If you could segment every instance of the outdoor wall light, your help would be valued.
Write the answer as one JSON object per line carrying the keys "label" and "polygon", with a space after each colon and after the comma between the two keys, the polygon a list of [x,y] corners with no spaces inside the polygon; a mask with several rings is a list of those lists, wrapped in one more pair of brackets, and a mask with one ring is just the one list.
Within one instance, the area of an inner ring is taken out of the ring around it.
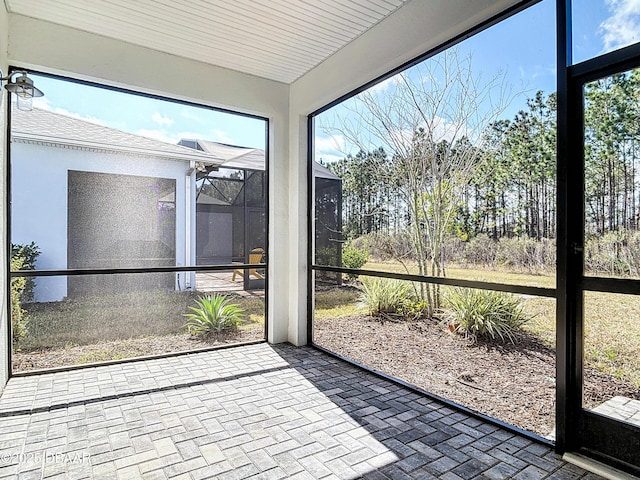
{"label": "outdoor wall light", "polygon": [[[0,69],[0,82],[7,82],[4,88],[17,96],[17,108],[21,110],[28,111],[32,110],[32,99],[35,97],[40,97],[44,95],[42,91],[35,87],[33,81],[27,76],[27,72],[19,70],[12,72],[5,77],[3,75]],[[19,75],[15,79],[11,80],[15,75]]]}

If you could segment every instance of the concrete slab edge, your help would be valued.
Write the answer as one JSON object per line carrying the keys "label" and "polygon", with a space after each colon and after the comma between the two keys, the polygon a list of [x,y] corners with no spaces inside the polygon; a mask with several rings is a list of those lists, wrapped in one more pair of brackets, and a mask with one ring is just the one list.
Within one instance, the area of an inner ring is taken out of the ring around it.
{"label": "concrete slab edge", "polygon": [[640,480],[639,478],[593,459],[576,453],[565,453],[562,458],[565,461],[610,480]]}

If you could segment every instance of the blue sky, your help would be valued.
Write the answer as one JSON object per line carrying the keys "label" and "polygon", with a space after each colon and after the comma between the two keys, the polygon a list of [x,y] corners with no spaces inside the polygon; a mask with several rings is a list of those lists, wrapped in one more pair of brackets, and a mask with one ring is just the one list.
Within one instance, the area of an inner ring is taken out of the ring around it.
{"label": "blue sky", "polygon": [[182,138],[196,138],[255,148],[265,148],[265,122],[261,120],[175,102],[165,101],[64,81],[42,76],[33,75],[35,84],[45,93],[44,97],[34,99],[34,106],[83,119],[128,132],[153,138],[175,144]]}
{"label": "blue sky", "polygon": [[[544,0],[530,8],[462,42],[457,46],[460,56],[471,55],[473,72],[481,73],[482,79],[489,79],[498,74],[502,74],[512,93],[517,93],[500,117],[509,119],[526,106],[526,100],[540,90],[548,94],[556,90],[556,43],[555,0]],[[573,56],[576,63],[636,42],[640,40],[640,0],[573,0]],[[322,129],[316,129],[316,158],[329,162],[343,157],[345,153],[356,153],[357,149],[348,142],[340,133],[334,132],[330,134]],[[316,124],[331,124],[336,116],[347,117],[351,114],[345,109],[338,106],[320,115]],[[384,86],[377,86],[378,94],[384,95]],[[377,147],[374,137],[371,141],[371,148]]]}

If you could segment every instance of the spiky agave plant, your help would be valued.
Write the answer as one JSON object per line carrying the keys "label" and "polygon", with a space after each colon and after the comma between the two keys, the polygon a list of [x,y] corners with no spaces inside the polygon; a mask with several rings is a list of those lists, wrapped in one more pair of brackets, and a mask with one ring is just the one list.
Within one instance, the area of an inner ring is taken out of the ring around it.
{"label": "spiky agave plant", "polygon": [[486,291],[463,288],[451,288],[445,296],[445,303],[451,313],[452,319],[458,326],[456,331],[473,338],[487,336],[494,340],[498,338],[503,341],[515,342],[518,329],[531,318],[523,313],[522,301],[517,297],[511,294],[495,291]]}
{"label": "spiky agave plant", "polygon": [[226,296],[218,294],[211,294],[213,295],[201,296],[196,301],[197,307],[189,307],[192,312],[184,314],[189,320],[185,325],[191,335],[206,335],[236,329],[244,317],[244,310],[237,304],[229,303],[229,299]]}

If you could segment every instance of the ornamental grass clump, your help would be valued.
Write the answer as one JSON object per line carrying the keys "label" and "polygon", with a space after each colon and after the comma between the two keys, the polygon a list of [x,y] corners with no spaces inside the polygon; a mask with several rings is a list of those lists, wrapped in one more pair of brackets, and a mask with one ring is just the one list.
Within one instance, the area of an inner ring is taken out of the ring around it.
{"label": "ornamental grass clump", "polygon": [[410,283],[405,281],[373,277],[366,277],[362,282],[362,290],[361,301],[363,306],[370,315],[377,316],[388,316],[393,315],[402,316],[406,305],[415,301],[415,293]]}
{"label": "ornamental grass clump", "polygon": [[244,310],[237,304],[231,304],[226,296],[218,294],[211,294],[213,295],[201,296],[196,301],[198,307],[188,307],[193,312],[184,314],[189,320],[185,325],[191,335],[207,335],[215,333],[219,333],[229,330],[235,330],[242,321],[244,316]]}
{"label": "ornamental grass clump", "polygon": [[530,319],[523,312],[523,307],[519,298],[511,294],[493,291],[486,291],[462,288],[451,288],[444,297],[450,314],[449,324],[454,326],[453,330],[473,339],[480,337],[489,337],[493,340],[509,341],[515,343],[517,331]]}

